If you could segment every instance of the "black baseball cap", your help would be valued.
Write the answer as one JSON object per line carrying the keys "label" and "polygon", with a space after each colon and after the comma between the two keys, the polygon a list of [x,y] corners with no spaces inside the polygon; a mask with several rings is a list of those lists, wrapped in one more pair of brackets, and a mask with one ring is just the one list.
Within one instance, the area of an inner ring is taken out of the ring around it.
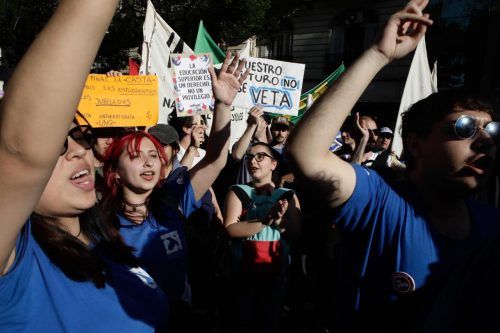
{"label": "black baseball cap", "polygon": [[161,145],[165,146],[173,143],[178,141],[179,137],[177,132],[173,126],[165,124],[158,124],[148,129],[150,130],[147,131],[159,141]]}

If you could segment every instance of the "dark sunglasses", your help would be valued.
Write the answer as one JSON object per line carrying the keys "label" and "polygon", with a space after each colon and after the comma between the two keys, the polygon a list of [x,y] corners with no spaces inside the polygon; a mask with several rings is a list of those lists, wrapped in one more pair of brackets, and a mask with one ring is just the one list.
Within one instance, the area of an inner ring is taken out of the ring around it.
{"label": "dark sunglasses", "polygon": [[460,139],[469,139],[473,137],[477,133],[478,129],[482,129],[490,136],[493,141],[497,143],[499,140],[499,135],[500,123],[494,121],[490,122],[484,127],[480,127],[477,119],[471,116],[466,115],[462,115],[452,123],[452,125],[455,135]]}
{"label": "dark sunglasses", "polygon": [[251,162],[254,157],[256,161],[259,162],[263,161],[265,157],[270,157],[268,158],[274,159],[272,156],[264,152],[258,152],[260,153],[253,154],[249,153],[245,154],[247,163],[249,163]]}
{"label": "dark sunglasses", "polygon": [[[71,137],[75,142],[81,146],[86,149],[91,149],[94,143],[91,126],[87,125],[80,125],[75,127],[68,132],[68,137]],[[66,138],[62,149],[60,155],[64,155],[67,151],[69,143],[68,142],[68,138]]]}

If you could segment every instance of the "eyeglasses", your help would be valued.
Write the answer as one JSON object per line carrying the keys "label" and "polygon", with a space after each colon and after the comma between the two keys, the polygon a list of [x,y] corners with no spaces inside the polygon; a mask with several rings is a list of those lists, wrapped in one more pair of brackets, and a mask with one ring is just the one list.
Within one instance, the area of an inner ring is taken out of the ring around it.
{"label": "eyeglasses", "polygon": [[[91,149],[94,143],[91,126],[85,125],[81,125],[73,128],[68,132],[68,136],[72,138],[75,142],[81,146],[86,149]],[[60,155],[64,155],[67,151],[69,143],[67,137],[62,149]]]}
{"label": "eyeglasses", "polygon": [[268,158],[274,159],[272,156],[264,152],[258,152],[260,153],[253,154],[249,153],[245,154],[247,163],[249,163],[251,162],[254,157],[256,161],[259,162],[263,161],[265,157],[270,157]]}
{"label": "eyeglasses", "polygon": [[456,136],[460,139],[469,139],[473,137],[477,133],[478,129],[483,129],[491,138],[495,142],[499,142],[499,135],[500,123],[494,121],[490,122],[484,127],[480,127],[477,119],[471,116],[463,115],[455,120],[452,124],[453,129]]}

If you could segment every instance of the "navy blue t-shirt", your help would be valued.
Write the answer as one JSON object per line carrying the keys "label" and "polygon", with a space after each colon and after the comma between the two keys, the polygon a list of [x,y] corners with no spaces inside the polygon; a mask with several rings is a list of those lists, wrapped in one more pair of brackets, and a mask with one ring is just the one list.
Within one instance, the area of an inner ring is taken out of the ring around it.
{"label": "navy blue t-shirt", "polygon": [[154,332],[156,328],[165,327],[168,313],[166,296],[146,272],[140,268],[131,269],[125,266],[107,261],[110,279],[104,288],[99,289],[91,282],[79,282],[70,279],[48,258],[31,233],[29,221],[22,230],[16,245],[16,260],[5,276],[0,277],[0,332]]}
{"label": "navy blue t-shirt", "polygon": [[196,209],[200,207],[200,202],[196,201],[187,168],[182,167],[173,171],[166,180],[161,189],[168,197],[157,210],[158,214],[150,214],[144,222],[140,224],[135,223],[129,220],[121,214],[117,214],[120,222],[120,232],[126,243],[135,248],[135,255],[141,260],[141,264],[166,293],[170,301],[182,300],[189,301],[189,287],[187,283],[187,245],[183,223],[181,219],[181,214],[187,217]]}
{"label": "navy blue t-shirt", "polygon": [[430,223],[424,209],[420,208],[417,195],[406,187],[396,188],[391,186],[373,170],[353,164],[356,175],[356,184],[353,194],[346,203],[337,209],[333,222],[344,231],[344,247],[342,253],[339,285],[337,297],[337,313],[339,329],[344,330],[350,326],[356,312],[371,313],[403,296],[407,295],[445,274],[462,256],[485,239],[494,236],[500,230],[499,211],[472,200],[467,201],[468,210],[474,222],[470,236],[466,239],[459,241],[448,239],[437,231]]}

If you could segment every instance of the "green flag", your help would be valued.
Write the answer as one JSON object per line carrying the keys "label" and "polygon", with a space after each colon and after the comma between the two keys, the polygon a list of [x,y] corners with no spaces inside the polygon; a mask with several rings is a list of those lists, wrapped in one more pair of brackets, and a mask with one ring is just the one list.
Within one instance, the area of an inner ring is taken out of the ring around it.
{"label": "green flag", "polygon": [[201,53],[210,53],[214,64],[218,64],[223,62],[225,58],[225,54],[218,46],[210,36],[203,24],[203,20],[200,20],[198,32],[194,50],[194,52],[198,54]]}

